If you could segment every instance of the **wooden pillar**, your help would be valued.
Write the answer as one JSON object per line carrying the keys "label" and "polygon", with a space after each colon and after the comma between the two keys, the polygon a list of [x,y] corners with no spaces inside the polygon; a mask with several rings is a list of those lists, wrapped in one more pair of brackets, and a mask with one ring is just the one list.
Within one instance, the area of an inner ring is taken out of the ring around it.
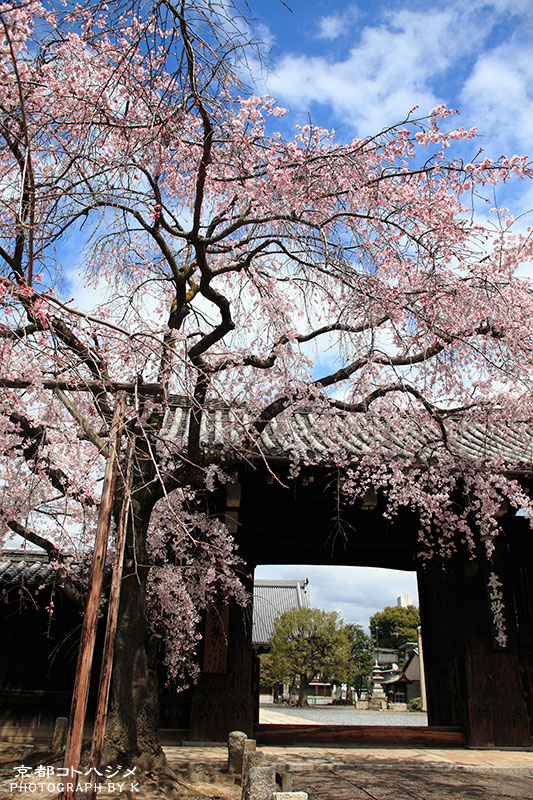
{"label": "wooden pillar", "polygon": [[225,742],[229,731],[240,730],[251,736],[253,731],[254,704],[253,699],[253,661],[251,641],[252,617],[251,606],[243,609],[233,602],[227,607],[227,632],[225,637],[220,636],[219,624],[226,624],[218,608],[208,610],[206,622],[206,634],[204,638],[203,668],[198,683],[193,690],[189,736],[194,741]]}
{"label": "wooden pillar", "polygon": [[424,655],[423,642],[421,632],[421,626],[417,626],[418,655],[420,668],[420,688],[421,710],[427,713],[427,698],[426,689],[425,672]]}
{"label": "wooden pillar", "polygon": [[[254,698],[252,636],[252,601],[245,609],[232,602],[224,607],[223,600],[207,610],[203,643],[202,670],[198,683],[193,691],[189,735],[192,741],[226,742],[228,733],[233,730],[241,730],[251,736],[253,732],[254,712]],[[227,485],[225,521],[229,531],[235,535],[238,531],[241,492],[239,482]],[[253,598],[253,567],[246,581],[250,597]]]}
{"label": "wooden pillar", "polygon": [[512,586],[515,605],[515,613],[517,625],[518,654],[520,663],[520,674],[529,722],[530,735],[533,744],[533,541],[528,521],[524,518],[513,517],[507,524],[506,537],[509,562],[510,582]]}
{"label": "wooden pillar", "polygon": [[458,698],[458,638],[454,610],[453,589],[454,585],[452,577],[437,566],[432,565],[418,571],[418,578],[421,624],[424,647],[424,656],[428,721],[429,725],[442,726],[456,726],[466,724]]}
{"label": "wooden pillar", "polygon": [[425,652],[428,695],[429,725],[464,725],[469,746],[529,746],[530,742],[527,714],[521,684],[512,593],[509,586],[504,550],[494,562],[455,560],[441,567],[435,565],[419,575],[421,613]]}

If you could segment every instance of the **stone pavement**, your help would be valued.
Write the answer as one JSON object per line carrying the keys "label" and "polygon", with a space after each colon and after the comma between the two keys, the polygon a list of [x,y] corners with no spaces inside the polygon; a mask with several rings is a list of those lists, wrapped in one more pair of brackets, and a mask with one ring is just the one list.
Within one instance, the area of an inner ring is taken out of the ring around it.
{"label": "stone pavement", "polygon": [[[533,800],[533,751],[405,748],[373,748],[302,746],[289,747],[265,746],[258,748],[264,752],[268,763],[275,765],[278,771],[293,773],[293,790],[308,791],[310,800],[452,800]],[[193,775],[195,771],[209,769],[212,775],[224,769],[227,756],[226,748],[219,745],[165,747],[169,762],[181,770],[185,768]],[[239,798],[240,790],[237,786],[229,788],[226,776],[219,778],[220,785],[204,796],[212,798]]]}

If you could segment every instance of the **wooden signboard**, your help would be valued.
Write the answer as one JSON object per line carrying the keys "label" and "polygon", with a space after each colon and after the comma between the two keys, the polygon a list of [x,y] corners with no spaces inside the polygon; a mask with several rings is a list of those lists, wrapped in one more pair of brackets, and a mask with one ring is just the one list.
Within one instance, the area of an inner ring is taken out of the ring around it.
{"label": "wooden signboard", "polygon": [[489,617],[491,633],[491,640],[493,649],[500,650],[508,649],[509,641],[507,615],[504,599],[503,586],[503,582],[495,571],[490,571],[487,577],[487,594],[489,609]]}

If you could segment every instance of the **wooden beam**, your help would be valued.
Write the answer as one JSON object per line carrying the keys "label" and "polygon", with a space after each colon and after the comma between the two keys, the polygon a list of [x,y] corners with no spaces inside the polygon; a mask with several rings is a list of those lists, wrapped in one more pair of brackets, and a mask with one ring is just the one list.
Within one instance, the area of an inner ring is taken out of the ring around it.
{"label": "wooden beam", "polygon": [[342,725],[333,725],[259,724],[254,726],[254,737],[260,745],[328,744],[348,744],[364,746],[387,745],[426,747],[466,747],[465,730],[460,727],[447,727],[360,725],[356,726]]}
{"label": "wooden beam", "polygon": [[99,511],[89,591],[82,627],[75,681],[73,691],[64,766],[67,771],[63,796],[64,800],[73,800],[75,793],[82,746],[83,730],[85,720],[100,601],[114,495],[119,447],[125,413],[125,395],[120,393],[116,401],[110,433],[109,450]]}
{"label": "wooden beam", "polygon": [[[108,381],[104,382],[92,381],[73,381],[49,379],[47,380],[39,381],[38,385],[43,388],[52,390],[57,389],[70,392],[97,391],[120,392],[149,395],[163,395],[164,389],[160,383],[149,383],[127,382]],[[0,388],[19,389],[28,389],[34,387],[34,382],[29,380],[0,378]]]}

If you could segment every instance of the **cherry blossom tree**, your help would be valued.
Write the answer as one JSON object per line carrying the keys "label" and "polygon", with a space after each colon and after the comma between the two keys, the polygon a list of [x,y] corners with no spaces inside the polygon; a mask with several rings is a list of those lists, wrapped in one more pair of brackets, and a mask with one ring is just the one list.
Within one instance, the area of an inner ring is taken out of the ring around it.
{"label": "cherry blossom tree", "polygon": [[[117,498],[128,493],[131,503],[107,742],[107,757],[149,766],[160,758],[153,667],[154,638],[182,624],[182,634],[164,654],[173,676],[184,677],[196,639],[194,624],[202,607],[220,590],[245,602],[229,535],[212,510],[212,489],[231,479],[232,467],[251,455],[262,457],[262,438],[274,424],[290,432],[293,412],[308,407],[324,426],[341,416],[366,429],[373,444],[358,465],[349,462],[343,440],[334,436],[319,460],[339,466],[347,498],[374,488],[387,495],[390,515],[407,505],[419,512],[422,553],[450,553],[460,540],[473,547],[478,536],[490,547],[497,530],[496,513],[504,497],[530,515],[531,504],[503,458],[467,460],[457,447],[457,430],[472,424],[488,433],[508,425],[525,443],[531,416],[531,285],[516,272],[531,259],[531,232],[492,200],[496,183],[531,178],[526,156],[486,158],[476,143],[476,131],[453,126],[454,113],[441,106],[365,138],[338,143],[333,132],[310,123],[290,129],[287,114],[272,99],[251,94],[241,80],[250,38],[242,18],[226,3],[195,3],[184,0],[66,3],[24,0],[0,3],[1,136],[0,289],[2,492],[0,523],[4,537],[14,532],[45,549],[64,575],[64,553],[91,544],[115,397],[125,389],[128,401]],[[164,420],[177,395],[188,408],[188,426],[170,436]],[[214,407],[226,409],[216,449],[207,449],[203,438]],[[395,434],[423,431],[425,449],[408,456]],[[294,470],[311,455],[293,448]],[[128,452],[134,465],[130,484],[125,480]],[[191,566],[189,585],[184,580],[183,563]]]}

